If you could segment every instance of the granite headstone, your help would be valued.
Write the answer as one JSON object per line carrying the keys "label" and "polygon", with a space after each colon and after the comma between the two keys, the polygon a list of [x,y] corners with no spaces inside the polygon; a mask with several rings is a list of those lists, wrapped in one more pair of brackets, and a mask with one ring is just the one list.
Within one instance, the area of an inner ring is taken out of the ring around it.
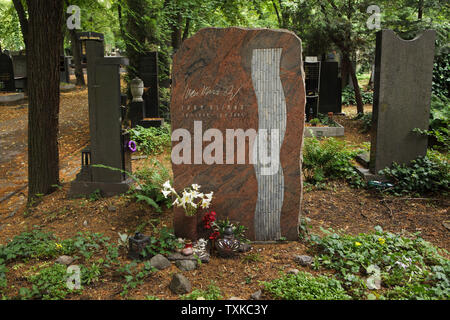
{"label": "granite headstone", "polygon": [[[301,166],[301,154],[305,109],[305,95],[301,40],[294,33],[284,30],[232,28],[223,29],[217,28],[205,28],[185,41],[174,57],[172,80],[171,114],[172,120],[172,163],[175,189],[180,190],[193,183],[201,184],[201,192],[214,191],[213,208],[219,220],[227,218],[248,227],[246,235],[249,239],[263,241],[276,240],[282,237],[292,240],[297,239],[302,195]],[[187,231],[188,219],[181,208],[174,208],[174,227],[176,236],[194,238],[202,228],[201,213],[197,215],[197,226]],[[265,150],[272,161],[262,161],[260,150]],[[181,143],[190,147],[180,151]],[[182,161],[173,161],[182,155]],[[270,144],[270,148],[263,146],[266,142]],[[182,132],[186,134],[182,137],[177,135]]]}
{"label": "granite headstone", "polygon": [[412,131],[416,128],[427,130],[429,121],[433,65],[436,32],[432,30],[427,30],[414,39],[409,41],[401,39],[391,30],[382,30],[377,32],[376,41],[374,96],[371,136],[371,147],[369,168],[371,173],[376,174],[380,170],[390,166],[394,163],[405,164],[418,157],[426,155],[427,147],[427,137]]}
{"label": "granite headstone", "polygon": [[13,92],[15,91],[14,74],[12,59],[5,53],[0,53],[0,91]]}

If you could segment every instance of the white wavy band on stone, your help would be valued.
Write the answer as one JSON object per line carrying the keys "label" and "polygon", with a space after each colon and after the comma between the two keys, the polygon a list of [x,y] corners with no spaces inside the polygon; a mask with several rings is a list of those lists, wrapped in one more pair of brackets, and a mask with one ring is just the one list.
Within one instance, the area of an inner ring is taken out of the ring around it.
{"label": "white wavy band on stone", "polygon": [[268,49],[254,49],[252,55],[252,81],[258,104],[258,135],[253,148],[254,165],[258,184],[258,195],[256,204],[254,225],[255,229],[255,239],[261,241],[276,240],[281,237],[280,218],[284,195],[284,180],[282,168],[280,162],[280,150],[283,142],[286,129],[286,101],[280,77],[280,64],[282,48],[270,48]]}

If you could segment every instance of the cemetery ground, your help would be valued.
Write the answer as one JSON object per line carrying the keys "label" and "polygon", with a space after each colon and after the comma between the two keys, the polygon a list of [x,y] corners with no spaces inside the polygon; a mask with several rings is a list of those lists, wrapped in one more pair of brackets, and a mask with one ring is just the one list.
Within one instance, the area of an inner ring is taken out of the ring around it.
{"label": "cemetery ground", "polygon": [[[310,234],[326,236],[325,229],[341,230],[355,238],[341,238],[344,246],[356,244],[355,251],[365,238],[358,233],[373,233],[376,226],[396,234],[380,233],[374,236],[375,242],[401,241],[398,235],[414,238],[413,234],[419,231],[421,237],[435,246],[446,250],[450,250],[448,199],[445,195],[407,196],[394,197],[363,188],[353,188],[344,180],[331,181],[321,188],[305,185],[302,206],[303,223],[301,228],[304,239],[266,244],[252,244],[253,249],[231,260],[213,256],[208,263],[202,263],[193,271],[180,271],[174,264],[160,271],[150,272],[147,263],[134,264],[126,255],[126,246],[120,245],[118,233],[133,234],[138,231],[156,238],[164,236],[164,230],[172,228],[172,210],[164,207],[160,212],[143,202],[137,202],[133,193],[104,199],[95,193],[84,198],[67,199],[69,185],[80,168],[80,151],[89,141],[87,88],[78,88],[74,91],[61,94],[60,131],[61,186],[53,194],[42,197],[41,201],[31,208],[25,207],[27,163],[26,151],[27,111],[26,103],[0,107],[1,141],[0,180],[0,244],[5,245],[16,236],[23,235],[16,242],[23,255],[12,253],[11,259],[0,265],[0,290],[4,298],[100,299],[183,299],[168,288],[173,274],[182,272],[192,283],[193,294],[187,297],[193,299],[201,296],[210,299],[237,297],[250,300],[252,294],[262,289],[262,299],[287,298],[305,298],[305,296],[281,296],[267,284],[265,288],[262,282],[280,278],[280,273],[295,269],[318,276],[323,274],[331,276],[342,273],[335,263],[329,263],[334,268],[326,269],[323,264],[301,266],[295,256],[304,255],[319,257],[320,250],[305,239]],[[53,262],[61,255],[66,253],[79,258],[75,262],[86,267],[82,291],[70,293],[58,280],[60,275],[66,273]],[[361,121],[353,119],[356,111],[354,105],[342,108],[346,115],[337,117],[337,121],[345,127],[345,136],[339,139],[353,145],[367,143],[370,139],[369,133],[361,133]],[[170,171],[170,149],[165,147],[161,154],[132,160],[133,172],[149,166],[151,160],[156,159]],[[372,290],[366,289],[359,293],[355,290],[353,297],[364,299],[381,297],[387,288]],[[331,299],[350,298],[340,291],[332,289]],[[418,247],[422,242],[405,243],[405,246]],[[55,238],[43,235],[35,230],[52,233]],[[356,274],[363,278],[368,276],[359,270]],[[392,298],[409,297],[399,293]],[[1,283],[6,280],[6,286],[1,290]],[[366,104],[366,111],[371,111],[371,106]],[[310,231],[305,233],[306,224]]]}

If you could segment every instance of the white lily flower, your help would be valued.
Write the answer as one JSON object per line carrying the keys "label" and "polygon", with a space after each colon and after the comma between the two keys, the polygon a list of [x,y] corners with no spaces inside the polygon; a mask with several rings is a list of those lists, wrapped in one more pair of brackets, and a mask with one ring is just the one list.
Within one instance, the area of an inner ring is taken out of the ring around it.
{"label": "white lily flower", "polygon": [[213,194],[212,190],[209,194],[205,194],[205,196],[208,200],[212,200]]}
{"label": "white lily flower", "polygon": [[162,192],[165,198],[169,197],[167,196],[170,195],[171,191],[169,190],[162,190]]}
{"label": "white lily flower", "polygon": [[170,180],[169,180],[167,181],[163,184],[163,187],[166,189],[172,189],[171,185],[170,184]]}
{"label": "white lily flower", "polygon": [[200,187],[200,185],[196,184],[192,184],[192,189],[198,191]]}
{"label": "white lily flower", "polygon": [[204,199],[203,199],[201,203],[201,207],[204,209],[209,208],[210,204],[210,200]]}

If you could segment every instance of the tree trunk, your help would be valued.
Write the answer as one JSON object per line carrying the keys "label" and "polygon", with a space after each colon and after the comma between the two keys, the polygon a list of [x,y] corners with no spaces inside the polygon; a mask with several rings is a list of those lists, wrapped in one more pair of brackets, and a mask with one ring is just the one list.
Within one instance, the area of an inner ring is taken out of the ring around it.
{"label": "tree trunk", "polygon": [[190,18],[186,18],[186,20],[185,27],[183,32],[182,41],[186,40],[188,38],[190,29],[190,24],[191,20]]}
{"label": "tree trunk", "polygon": [[418,5],[418,20],[422,20],[423,14],[423,8],[424,2],[423,0],[419,0]]}
{"label": "tree trunk", "polygon": [[59,67],[61,51],[62,33],[61,27],[63,16],[63,2],[58,0],[27,0],[28,10],[28,34],[23,37],[28,39],[26,44],[27,60],[28,94],[29,105],[28,118],[28,200],[30,204],[37,194],[46,194],[51,193],[59,182],[59,161],[58,142],[59,120]]}
{"label": "tree trunk", "polygon": [[81,51],[80,42],[76,33],[75,29],[69,31],[71,41],[71,45],[74,63],[75,70],[74,71],[76,78],[76,85],[83,86],[85,86],[84,72],[83,71],[81,60]]}
{"label": "tree trunk", "polygon": [[171,42],[174,54],[179,48],[180,48],[182,40],[182,32],[181,27],[182,17],[180,12],[178,12],[175,18],[176,19],[176,23],[172,25],[171,30],[172,28],[172,32],[171,36],[172,42]]}
{"label": "tree trunk", "polygon": [[349,54],[347,53],[343,53],[343,60],[344,62],[347,66],[352,82],[355,94],[355,98],[357,105],[357,113],[359,114],[363,114],[364,112],[364,105],[362,99],[360,88],[358,83],[356,75],[356,71],[353,67],[353,65],[350,60],[349,58]]}

